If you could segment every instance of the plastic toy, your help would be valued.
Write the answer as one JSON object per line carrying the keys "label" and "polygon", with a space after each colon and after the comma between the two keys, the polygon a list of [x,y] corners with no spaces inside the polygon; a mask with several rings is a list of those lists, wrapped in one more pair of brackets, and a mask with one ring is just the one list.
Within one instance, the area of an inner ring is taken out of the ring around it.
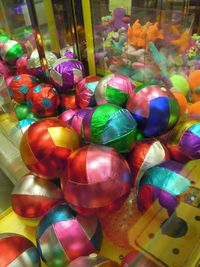
{"label": "plastic toy", "polygon": [[0,234],[0,257],[1,267],[18,266],[23,266],[40,267],[40,258],[36,248],[34,244],[29,240],[23,236],[17,234],[11,233],[6,233],[4,234]]}
{"label": "plastic toy", "polygon": [[84,69],[82,64],[80,61],[73,59],[68,59],[64,57],[59,59],[54,63],[53,67],[50,72],[51,79],[53,83],[56,87],[60,93],[66,94],[70,92],[83,77],[83,73]]}
{"label": "plastic toy", "polygon": [[112,104],[104,104],[92,109],[84,116],[82,127],[83,138],[86,143],[100,144],[109,146],[114,148],[118,151],[122,153],[126,153],[130,151],[134,145],[137,131],[137,126],[136,122],[133,118],[128,110],[122,108]]}
{"label": "plastic toy", "polygon": [[73,153],[68,159],[67,168],[61,179],[62,188],[66,201],[76,210],[80,213],[86,215],[91,215],[104,216],[120,208],[130,192],[131,182],[130,170],[128,165],[124,158],[113,149],[108,147],[90,145],[88,146],[84,146]]}
{"label": "plastic toy", "polygon": [[67,267],[100,267],[118,267],[119,265],[115,262],[110,259],[100,256],[91,255],[88,257],[80,257],[71,262]]}
{"label": "plastic toy", "polygon": [[153,262],[149,259],[139,252],[135,250],[131,251],[133,252],[127,253],[129,254],[125,256],[121,263],[120,267],[127,267],[131,264],[134,264],[135,267],[147,266],[148,267],[156,267],[160,266],[158,265],[154,262]]}
{"label": "plastic toy", "polygon": [[187,96],[188,93],[190,88],[188,81],[184,76],[179,74],[175,74],[170,77],[170,82],[171,80],[173,87],[169,90],[173,92],[178,92],[184,95],[185,96]]}
{"label": "plastic toy", "polygon": [[41,117],[53,116],[57,114],[57,110],[60,103],[60,99],[58,94],[54,87],[50,84],[41,83],[33,88],[33,90],[30,90],[27,94],[26,103],[31,112],[33,112],[36,116]]}
{"label": "plastic toy", "polygon": [[191,38],[191,34],[189,30],[187,28],[181,35],[178,39],[174,40],[171,40],[171,44],[175,46],[178,50],[179,53],[182,53],[189,47]]}
{"label": "plastic toy", "polygon": [[167,149],[160,141],[155,139],[150,139],[152,140],[142,140],[144,141],[137,142],[132,151],[128,154],[127,159],[130,169],[131,169],[132,177],[135,186],[137,186],[141,178],[146,171],[150,168],[170,159],[170,157],[169,153]]}
{"label": "plastic toy", "polygon": [[25,52],[22,47],[20,43],[13,40],[7,40],[9,41],[5,42],[3,46],[2,46],[0,51],[2,59],[8,63],[14,65],[17,59],[23,56]]}
{"label": "plastic toy", "polygon": [[91,107],[96,105],[96,103],[94,95],[95,90],[101,78],[98,76],[87,76],[78,83],[75,88],[75,101],[77,106],[81,108],[85,108],[91,106]]}
{"label": "plastic toy", "polygon": [[10,83],[9,86],[9,93],[12,99],[19,103],[23,102],[24,103],[26,102],[26,98],[28,91],[31,91],[38,83],[35,77],[27,74],[22,74],[20,75],[14,76],[14,77]]}
{"label": "plastic toy", "polygon": [[187,100],[185,96],[181,93],[177,92],[172,92],[178,103],[180,108],[180,113],[181,115],[187,112],[188,111],[190,113],[187,108],[188,106]]}
{"label": "plastic toy", "polygon": [[49,210],[39,223],[36,233],[37,246],[41,257],[44,262],[49,266],[57,266],[59,261],[59,266],[65,266],[71,261],[81,256],[87,256],[93,253],[98,253],[101,247],[102,235],[101,229],[100,225],[95,217],[86,218],[79,215],[75,212],[66,204],[61,204]]}
{"label": "plastic toy", "polygon": [[135,88],[131,81],[127,76],[120,74],[111,74],[102,78],[98,84],[95,91],[95,98],[98,105],[100,105],[106,103],[110,103],[118,105],[124,107],[128,101],[130,96],[133,92],[134,88]]}
{"label": "plastic toy", "polygon": [[138,207],[141,212],[144,212],[149,209],[153,202],[158,199],[161,206],[167,209],[168,213],[172,214],[178,205],[179,201],[179,197],[191,186],[191,182],[186,178],[184,176],[181,172],[183,169],[184,165],[180,163],[173,161],[167,161],[147,170],[144,175],[143,175],[137,188],[137,197]]}
{"label": "plastic toy", "polygon": [[63,202],[63,197],[61,189],[50,181],[45,180],[31,174],[27,174],[21,178],[15,186],[11,194],[12,207],[15,212],[24,219],[30,220],[33,219],[33,221],[38,220],[50,209],[58,204]]}
{"label": "plastic toy", "polygon": [[126,107],[131,113],[138,124],[138,127],[142,132],[145,136],[151,137],[160,135],[166,132],[174,126],[179,119],[180,109],[176,99],[175,98],[172,93],[163,87],[156,85],[143,84],[135,89],[134,93],[129,100]]}
{"label": "plastic toy", "polygon": [[188,80],[192,93],[195,93],[200,95],[200,70],[196,70],[192,71],[189,75]]}
{"label": "plastic toy", "polygon": [[76,133],[68,126],[62,121],[57,119],[51,118],[47,118],[36,122],[30,126],[23,136],[21,140],[20,147],[21,156],[24,162],[28,169],[37,175],[46,179],[54,179],[58,177],[63,171],[66,166],[66,161],[71,152],[79,147],[79,139]]}
{"label": "plastic toy", "polygon": [[197,114],[195,115],[200,115],[200,101],[199,101],[197,102],[196,102],[192,104],[193,103],[189,104],[188,103],[187,109],[188,113],[192,115],[193,113],[193,115]]}

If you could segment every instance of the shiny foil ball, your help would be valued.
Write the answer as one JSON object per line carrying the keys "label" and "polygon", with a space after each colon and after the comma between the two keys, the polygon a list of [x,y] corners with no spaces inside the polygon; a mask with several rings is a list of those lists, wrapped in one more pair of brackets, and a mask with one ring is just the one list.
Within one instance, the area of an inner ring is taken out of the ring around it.
{"label": "shiny foil ball", "polygon": [[26,103],[30,111],[34,114],[39,117],[42,117],[53,116],[57,114],[57,110],[60,103],[60,99],[58,94],[55,88],[50,84],[41,83],[35,87],[30,91],[27,94]]}
{"label": "shiny foil ball", "polygon": [[158,265],[139,252],[135,250],[133,250],[125,256],[120,265],[120,267],[126,267],[131,266],[131,264],[136,267],[140,267],[144,266],[151,267],[158,267]]}
{"label": "shiny foil ball", "polygon": [[170,160],[170,156],[166,146],[162,144],[159,140],[153,139],[149,140],[145,140],[137,142],[132,151],[128,154],[127,159],[129,166],[131,170],[133,181],[136,186],[139,182],[144,173],[150,168],[159,164],[165,161],[166,161]]}
{"label": "shiny foil ball", "polygon": [[69,155],[75,150],[79,147],[79,139],[77,134],[68,126],[62,121],[58,119],[52,118],[47,118],[36,122],[30,126],[23,136],[21,140],[20,147],[21,156],[25,164],[30,171],[41,177],[48,179],[54,179],[61,174],[66,166],[66,162]]}
{"label": "shiny foil ball", "polygon": [[32,174],[27,174],[20,179],[15,186],[11,194],[11,199],[12,207],[16,214],[24,218],[29,219],[38,219],[42,217],[47,211],[58,204],[63,202],[63,195],[61,189],[56,185],[52,182],[38,177]]}
{"label": "shiny foil ball", "polygon": [[115,104],[119,106],[125,107],[129,99],[131,94],[132,94],[135,87],[133,85],[129,77],[121,74],[109,74],[101,79],[96,88],[95,93],[95,98],[98,105],[100,105],[106,103],[110,103]]}
{"label": "shiny foil ball", "polygon": [[[39,55],[37,50],[34,50],[27,58],[27,69],[28,73],[35,76],[39,78],[42,78],[44,74],[43,75],[43,70],[41,65]],[[50,51],[45,51],[45,56],[47,63],[49,71],[53,66],[57,59],[56,55],[54,53]]]}
{"label": "shiny foil ball", "polygon": [[170,91],[158,85],[153,85],[143,84],[135,89],[134,94],[132,94],[128,102],[126,107],[131,113],[134,118],[138,123],[138,127],[142,132],[145,136],[150,137],[158,136],[168,131],[175,125],[179,118],[180,112],[180,108],[178,102]]}
{"label": "shiny foil ball", "polygon": [[96,103],[94,93],[99,81],[100,81],[101,78],[98,76],[87,76],[78,83],[75,88],[75,97],[77,106],[81,108],[91,107],[96,106]]}
{"label": "shiny foil ball", "polygon": [[21,120],[17,126],[18,129],[21,130],[22,133],[24,134],[31,124],[35,123],[37,120],[32,118],[28,119],[30,118],[25,119]]}
{"label": "shiny foil ball", "polygon": [[4,34],[0,34],[0,50],[4,44],[9,40],[10,40],[12,39],[8,36]]}
{"label": "shiny foil ball", "polygon": [[5,81],[8,88],[12,80],[15,76],[9,76],[5,78]]}
{"label": "shiny foil ball", "polygon": [[0,266],[3,267],[18,267],[16,266],[25,267],[39,267],[41,266],[40,262],[40,258],[37,250],[35,246],[31,241],[24,237],[24,236],[13,233],[2,233],[4,234],[0,234]]}
{"label": "shiny foil ball", "polygon": [[78,108],[75,102],[75,95],[73,94],[69,94],[71,95],[60,95],[60,106],[59,108],[60,112],[64,112],[65,110],[72,109],[76,109]]}
{"label": "shiny foil ball", "polygon": [[110,146],[114,148],[118,151],[122,153],[126,153],[130,151],[134,146],[137,133],[137,124],[129,111],[118,106],[111,104],[103,104],[103,105],[93,108],[84,116],[82,128],[84,141],[87,143],[100,144]]}
{"label": "shiny foil ball", "polygon": [[124,158],[113,149],[105,146],[87,145],[89,146],[84,146],[72,153],[68,159],[67,167],[61,178],[62,189],[64,194],[65,200],[76,210],[82,214],[87,215],[94,215],[103,216],[117,210],[123,203],[128,196],[131,186],[131,179],[130,170],[127,163]]}
{"label": "shiny foil ball", "polygon": [[178,162],[172,161],[167,161],[162,163],[147,170],[141,179],[137,188],[137,197],[138,207],[141,212],[145,212],[152,204],[155,200],[159,200],[161,206],[167,209],[168,213],[171,215],[174,211],[178,205],[180,196],[187,190],[188,190],[191,185],[190,180],[186,177],[183,171],[184,165]]}
{"label": "shiny foil ball", "polygon": [[96,256],[90,255],[92,256],[86,257],[83,256],[76,259],[69,263],[70,264],[66,266],[68,267],[117,267],[119,266],[118,263],[110,259],[100,256]]}
{"label": "shiny foil ball", "polygon": [[23,102],[24,104],[26,101],[27,94],[30,90],[31,92],[35,86],[39,84],[38,83],[35,77],[28,74],[22,74],[20,75],[14,76],[14,77],[10,83],[9,86],[9,91],[10,97],[19,103]]}
{"label": "shiny foil ball", "polygon": [[51,68],[50,74],[52,82],[56,87],[59,92],[59,93],[66,94],[70,92],[83,77],[83,73],[84,69],[82,63],[76,59],[68,58],[63,57],[63,58],[58,59],[54,64],[52,70]]}
{"label": "shiny foil ball", "polygon": [[14,65],[17,59],[22,57],[23,56],[25,52],[22,46],[19,42],[12,40],[7,40],[9,41],[5,42],[3,46],[2,46],[0,51],[2,59],[8,63]]}
{"label": "shiny foil ball", "polygon": [[27,60],[29,55],[28,54],[24,54],[21,58],[17,59],[16,64],[16,71],[18,75],[23,74],[28,74],[27,64]]}
{"label": "shiny foil ball", "polygon": [[67,123],[68,124],[70,120],[71,120],[73,116],[78,110],[79,109],[69,109],[65,111],[60,114],[58,118],[63,121]]}
{"label": "shiny foil ball", "polygon": [[6,78],[11,75],[11,71],[10,70],[4,61],[0,60],[0,74],[4,76],[4,78]]}
{"label": "shiny foil ball", "polygon": [[71,261],[81,256],[87,256],[93,253],[98,253],[101,247],[102,237],[102,233],[100,225],[96,217],[89,217],[87,218],[79,215],[74,211],[66,204],[62,204],[53,208],[43,217],[38,226],[36,232],[36,237],[37,245],[40,255],[42,259],[48,266],[54,267],[62,267],[67,265]]}

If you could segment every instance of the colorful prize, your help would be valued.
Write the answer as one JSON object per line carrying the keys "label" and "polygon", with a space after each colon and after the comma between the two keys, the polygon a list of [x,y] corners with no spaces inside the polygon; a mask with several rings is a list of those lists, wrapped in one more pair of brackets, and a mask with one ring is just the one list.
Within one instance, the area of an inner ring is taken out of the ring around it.
{"label": "colorful prize", "polygon": [[81,108],[91,107],[96,106],[96,103],[94,93],[99,81],[100,81],[101,78],[98,76],[87,76],[78,83],[75,88],[75,97],[77,106]]}
{"label": "colorful prize", "polygon": [[69,94],[71,95],[60,95],[60,108],[59,106],[60,112],[64,112],[65,110],[72,109],[76,109],[78,108],[75,101],[75,95],[73,94]]}
{"label": "colorful prize", "polygon": [[147,170],[144,175],[143,175],[137,188],[137,196],[138,206],[141,212],[145,212],[152,204],[157,198],[161,206],[167,209],[168,213],[172,214],[176,208],[179,202],[179,197],[189,188],[191,184],[190,180],[186,178],[181,172],[185,166],[183,164],[173,161],[167,161]]}
{"label": "colorful prize", "polygon": [[102,235],[101,229],[100,225],[95,217],[86,218],[77,214],[66,204],[62,204],[55,207],[48,212],[46,214],[42,219],[39,224],[36,232],[36,236],[37,246],[41,257],[44,262],[49,266],[65,266],[71,261],[81,256],[87,256],[93,253],[98,253],[101,247]]}
{"label": "colorful prize", "polygon": [[16,64],[16,71],[18,75],[23,74],[28,74],[27,64],[28,54],[24,54],[21,58],[17,59]]}
{"label": "colorful prize", "polygon": [[41,117],[53,116],[57,114],[57,110],[60,103],[60,99],[58,94],[55,88],[50,84],[40,83],[42,84],[40,84],[33,88],[33,90],[29,91],[27,95],[27,100],[26,102],[28,107],[36,116]]}
{"label": "colorful prize", "polygon": [[164,88],[157,85],[149,85],[145,84],[140,86],[135,89],[135,93],[131,96],[130,100],[127,105],[127,109],[131,112],[134,118],[138,122],[138,127],[142,132],[145,136],[151,137],[160,135],[166,132],[174,126],[179,119],[180,109],[177,101],[171,92]]}
{"label": "colorful prize", "polygon": [[123,204],[129,193],[131,185],[131,181],[130,170],[127,163],[124,158],[113,149],[105,146],[100,146],[88,145],[90,146],[85,146],[75,151],[68,159],[67,168],[61,179],[62,187],[65,199],[76,210],[82,214],[87,215],[91,215],[95,214],[99,216],[103,216],[116,210]]}
{"label": "colorful prize", "polygon": [[20,75],[14,76],[14,77],[10,83],[9,86],[9,93],[12,99],[19,103],[23,102],[24,104],[26,101],[26,97],[28,92],[32,90],[38,83],[35,77],[27,74],[22,74]]}
{"label": "colorful prize", "polygon": [[40,178],[32,174],[27,174],[21,178],[15,186],[12,192],[11,197],[12,207],[16,214],[20,216],[21,218],[26,219],[32,221],[36,221],[42,217],[47,211],[58,204],[63,202],[63,196],[60,188],[56,185],[50,181]]}
{"label": "colorful prize", "polygon": [[67,267],[117,267],[119,266],[118,263],[110,259],[100,256],[90,255],[92,256],[86,257],[82,256],[72,261]]}
{"label": "colorful prize", "polygon": [[3,267],[26,266],[35,267],[40,267],[40,258],[36,248],[34,244],[29,240],[23,236],[17,234],[11,233],[5,233],[1,234],[0,235],[0,266]]}
{"label": "colorful prize", "polygon": [[22,46],[19,42],[12,40],[7,40],[9,41],[5,42],[0,51],[2,59],[5,61],[10,64],[15,64],[15,63],[17,59],[22,57],[24,54],[25,53]]}
{"label": "colorful prize", "polygon": [[93,108],[84,116],[82,129],[83,131],[83,137],[85,142],[90,143],[101,144],[113,147],[118,151],[122,153],[126,153],[130,151],[134,145],[137,132],[136,126],[137,126],[136,122],[133,118],[129,111],[118,106],[111,104],[103,104],[103,105]]}
{"label": "colorful prize", "polygon": [[5,43],[9,40],[10,40],[12,39],[8,36],[3,34],[0,34],[0,50],[2,48]]}
{"label": "colorful prize", "polygon": [[60,93],[66,94],[70,92],[83,77],[83,73],[84,69],[82,63],[79,61],[75,59],[67,58],[64,57],[59,59],[54,63],[52,70],[51,68],[50,74],[53,84],[55,85],[59,92]]}
{"label": "colorful prize", "polygon": [[47,118],[36,122],[30,126],[21,139],[20,148],[21,155],[24,162],[28,169],[37,175],[44,178],[49,179],[54,179],[62,173],[66,165],[66,161],[71,152],[79,147],[79,139],[77,134],[68,126],[63,121],[53,118]]}
{"label": "colorful prize", "polygon": [[106,103],[112,103],[120,106],[125,107],[129,99],[131,94],[133,93],[134,87],[129,77],[121,74],[110,74],[101,79],[101,81],[99,82],[95,91],[95,98],[98,105],[100,105]]}
{"label": "colorful prize", "polygon": [[189,85],[188,81],[184,76],[179,74],[175,74],[170,77],[170,80],[173,86],[170,90],[170,91],[174,92],[178,92],[184,95],[184,96],[188,96],[187,95],[189,91]]}
{"label": "colorful prize", "polygon": [[133,180],[135,185],[137,185],[144,173],[150,168],[170,159],[170,156],[168,151],[166,147],[159,141],[155,139],[151,140],[146,140],[138,142],[136,144],[133,149],[129,154],[127,158],[132,175]]}
{"label": "colorful prize", "polygon": [[130,264],[134,264],[135,267],[147,266],[148,267],[158,267],[158,265],[154,262],[153,262],[145,256],[139,252],[135,250],[133,250],[125,256],[121,263],[120,267],[127,267],[132,265]]}
{"label": "colorful prize", "polygon": [[37,121],[37,119],[34,119],[29,118],[21,120],[17,126],[18,129],[22,131],[23,135],[25,132],[29,127],[29,126]]}

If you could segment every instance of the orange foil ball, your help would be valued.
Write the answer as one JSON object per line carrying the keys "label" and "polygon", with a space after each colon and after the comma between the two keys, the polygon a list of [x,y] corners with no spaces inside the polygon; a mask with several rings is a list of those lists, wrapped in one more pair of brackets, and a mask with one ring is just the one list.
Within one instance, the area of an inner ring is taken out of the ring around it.
{"label": "orange foil ball", "polygon": [[30,126],[24,134],[21,140],[20,147],[21,156],[25,164],[30,171],[39,176],[48,179],[54,179],[58,177],[63,171],[66,166],[67,159],[71,153],[79,147],[79,138],[73,129],[66,125],[66,123],[58,119],[52,118],[47,118],[36,122]]}
{"label": "orange foil ball", "polygon": [[87,145],[72,153],[68,159],[66,170],[61,179],[62,188],[64,193],[64,198],[75,210],[84,215],[93,215],[104,216],[109,213],[113,212],[121,207],[123,203],[128,196],[131,186],[131,178],[129,166],[123,157],[112,148],[104,146],[91,145]]}

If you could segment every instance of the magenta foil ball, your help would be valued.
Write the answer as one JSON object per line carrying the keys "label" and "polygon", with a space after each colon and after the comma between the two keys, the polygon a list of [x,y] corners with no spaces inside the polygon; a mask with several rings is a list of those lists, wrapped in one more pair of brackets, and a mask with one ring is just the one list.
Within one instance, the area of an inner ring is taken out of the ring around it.
{"label": "magenta foil ball", "polygon": [[79,149],[72,153],[68,159],[68,162],[66,170],[61,179],[62,187],[65,199],[72,207],[80,213],[86,215],[93,215],[104,216],[120,208],[128,196],[131,188],[131,178],[129,166],[123,157],[112,148],[104,146],[88,145]]}
{"label": "magenta foil ball", "polygon": [[79,61],[75,59],[62,57],[64,58],[59,59],[54,63],[53,67],[50,72],[50,76],[53,84],[55,85],[59,92],[59,93],[66,94],[70,92],[83,77],[83,73],[84,69],[83,64]]}
{"label": "magenta foil ball", "polygon": [[24,73],[28,74],[27,64],[28,54],[26,54],[21,57],[22,58],[17,59],[16,64],[16,70],[17,74],[26,74]]}
{"label": "magenta foil ball", "polygon": [[10,76],[11,73],[8,67],[4,61],[0,60],[0,74],[4,76],[6,79],[9,75]]}
{"label": "magenta foil ball", "polygon": [[102,233],[100,225],[96,217],[87,218],[79,215],[74,211],[66,204],[62,204],[55,207],[48,212],[45,215],[40,222],[36,231],[36,237],[37,245],[40,255],[42,259],[48,266],[54,267],[62,267],[66,266],[71,261],[81,256],[87,256],[93,253],[98,253],[101,247],[102,237]]}
{"label": "magenta foil ball", "polygon": [[73,116],[78,110],[79,109],[69,109],[65,111],[60,114],[58,118],[63,121],[67,123],[68,124],[70,120],[71,120]]}

